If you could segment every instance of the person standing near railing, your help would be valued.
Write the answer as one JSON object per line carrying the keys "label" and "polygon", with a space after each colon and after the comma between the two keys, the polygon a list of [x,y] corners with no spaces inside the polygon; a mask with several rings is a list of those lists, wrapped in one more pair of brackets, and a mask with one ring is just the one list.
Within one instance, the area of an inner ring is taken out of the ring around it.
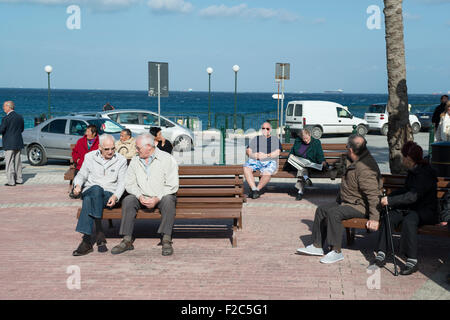
{"label": "person standing near railing", "polygon": [[441,114],[445,111],[445,106],[448,101],[448,95],[442,95],[440,101],[441,103],[436,108],[433,114],[432,119],[432,123],[434,124],[435,132],[436,133],[438,127],[440,122],[440,118]]}
{"label": "person standing near railing", "polygon": [[450,101],[447,101],[444,111],[440,116],[439,120],[440,118],[439,124],[436,131],[436,140],[437,142],[444,141],[450,141]]}
{"label": "person standing near railing", "polygon": [[13,101],[5,101],[3,105],[3,109],[6,114],[6,116],[2,119],[0,127],[0,133],[2,136],[3,149],[5,150],[5,170],[8,182],[4,186],[14,186],[17,184],[23,184],[22,171],[22,167],[20,155],[20,151],[24,147],[22,133],[24,130],[24,121],[23,117],[14,111],[15,105]]}

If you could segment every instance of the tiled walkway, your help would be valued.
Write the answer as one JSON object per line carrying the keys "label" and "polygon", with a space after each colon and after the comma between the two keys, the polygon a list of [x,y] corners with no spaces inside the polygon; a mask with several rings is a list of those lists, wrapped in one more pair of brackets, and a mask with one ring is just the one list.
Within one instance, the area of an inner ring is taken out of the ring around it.
{"label": "tiled walkway", "polygon": [[[360,232],[353,247],[342,249],[346,260],[332,265],[321,265],[317,257],[300,256],[295,254],[297,248],[309,243],[314,212],[317,205],[334,201],[337,185],[316,183],[302,202],[296,202],[293,196],[287,195],[293,185],[284,183],[271,183],[268,191],[258,200],[249,200],[243,212],[244,229],[238,232],[238,248],[232,248],[226,232],[207,232],[179,231],[175,233],[173,256],[163,257],[157,243],[157,221],[138,221],[136,228],[135,250],[116,256],[95,251],[87,256],[73,258],[71,254],[82,238],[74,231],[76,223],[76,207],[81,205],[81,201],[68,199],[66,186],[60,179],[56,184],[57,174],[45,183],[36,184],[30,177],[25,185],[13,187],[0,187],[0,299],[450,299],[449,286],[443,283],[443,276],[450,271],[449,264],[450,239],[420,236],[420,271],[408,277],[394,277],[392,263],[380,271],[367,271],[368,261],[373,255],[377,234]],[[108,229],[108,249],[121,242],[118,236],[119,222],[115,220],[113,229]],[[76,272],[79,271],[80,289],[76,289]]]}

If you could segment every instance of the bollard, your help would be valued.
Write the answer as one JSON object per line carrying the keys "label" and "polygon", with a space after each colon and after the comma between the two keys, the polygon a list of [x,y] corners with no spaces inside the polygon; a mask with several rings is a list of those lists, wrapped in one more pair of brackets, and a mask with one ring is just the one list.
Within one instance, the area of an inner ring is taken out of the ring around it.
{"label": "bollard", "polygon": [[221,140],[220,148],[221,146],[220,155],[220,165],[225,165],[226,163],[225,151],[226,135],[226,129],[222,127],[221,127],[220,131],[221,131]]}
{"label": "bollard", "polygon": [[434,136],[435,130],[434,123],[432,123],[430,128],[429,131],[429,141],[428,154],[430,159],[431,159],[432,153],[432,149],[431,144],[435,143],[434,142]]}

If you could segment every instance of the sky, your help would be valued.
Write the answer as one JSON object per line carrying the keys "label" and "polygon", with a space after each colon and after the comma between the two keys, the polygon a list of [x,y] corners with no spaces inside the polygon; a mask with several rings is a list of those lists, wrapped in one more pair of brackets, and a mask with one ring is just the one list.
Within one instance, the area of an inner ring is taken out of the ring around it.
{"label": "sky", "polygon": [[[239,64],[238,87],[239,92],[276,92],[275,67],[276,62],[290,63],[292,77],[284,83],[286,92],[319,92],[342,89],[347,93],[387,93],[387,81],[383,0],[276,0],[6,0],[0,0],[0,88],[47,88],[47,75],[44,70],[45,65],[52,65],[51,88],[69,89],[148,90],[148,61],[169,62],[169,90],[208,91],[207,66],[214,69],[211,79],[213,91],[234,91],[235,77],[232,65]],[[447,93],[450,89],[450,0],[404,0],[403,7],[408,93]],[[79,10],[71,10],[74,4]]]}

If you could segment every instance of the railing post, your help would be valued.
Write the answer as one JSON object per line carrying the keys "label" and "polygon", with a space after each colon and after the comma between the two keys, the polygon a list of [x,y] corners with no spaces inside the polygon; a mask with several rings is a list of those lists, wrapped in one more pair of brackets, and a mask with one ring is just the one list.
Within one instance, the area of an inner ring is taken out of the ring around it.
{"label": "railing post", "polygon": [[229,129],[228,128],[228,114],[225,114],[225,130]]}
{"label": "railing post", "polygon": [[220,161],[220,165],[225,165],[226,163],[226,129],[222,127],[220,131],[221,131],[221,142],[220,146],[221,148]]}
{"label": "railing post", "polygon": [[285,143],[290,143],[291,134],[289,126],[286,126],[285,129]]}
{"label": "railing post", "polygon": [[434,142],[434,134],[435,130],[434,123],[432,123],[430,128],[429,131],[429,142],[428,153],[430,160],[432,156],[432,149],[431,144],[435,143]]}

